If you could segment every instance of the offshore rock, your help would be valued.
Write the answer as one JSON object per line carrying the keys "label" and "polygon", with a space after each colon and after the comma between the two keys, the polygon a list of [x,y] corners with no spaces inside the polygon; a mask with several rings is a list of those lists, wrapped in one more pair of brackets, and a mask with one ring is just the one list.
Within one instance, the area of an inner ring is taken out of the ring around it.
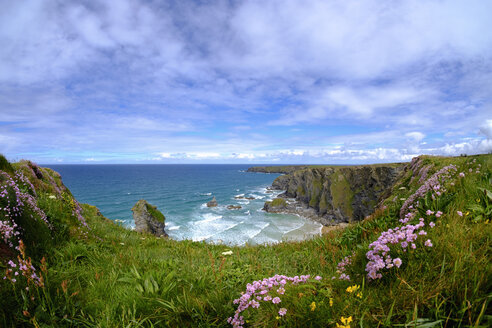
{"label": "offshore rock", "polygon": [[139,232],[150,233],[156,236],[161,237],[167,237],[168,235],[165,231],[165,216],[154,206],[150,204],[145,200],[141,199],[131,209],[133,213],[133,218],[135,222],[135,230]]}
{"label": "offshore rock", "polygon": [[214,207],[218,206],[218,204],[216,200],[215,195],[212,200],[208,202],[207,203],[207,207]]}
{"label": "offshore rock", "polygon": [[227,209],[232,210],[237,210],[242,208],[242,206],[238,205],[229,205],[228,204]]}

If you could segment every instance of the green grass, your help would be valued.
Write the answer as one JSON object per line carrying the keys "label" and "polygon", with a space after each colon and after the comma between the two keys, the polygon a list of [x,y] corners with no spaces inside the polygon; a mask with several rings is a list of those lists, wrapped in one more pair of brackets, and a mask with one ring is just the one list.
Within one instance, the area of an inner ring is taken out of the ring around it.
{"label": "green grass", "polygon": [[[8,281],[0,280],[0,327],[32,326],[37,327],[228,327],[226,319],[234,314],[236,307],[232,302],[245,291],[247,283],[278,274],[290,276],[306,274],[323,276],[320,283],[311,279],[307,284],[288,287],[279,305],[270,304],[245,311],[246,327],[335,327],[342,317],[352,316],[351,327],[392,327],[406,324],[410,327],[486,327],[491,325],[490,307],[492,270],[490,258],[492,246],[490,217],[486,217],[490,200],[481,188],[491,190],[492,155],[456,158],[426,157],[434,172],[446,164],[455,163],[467,176],[448,186],[449,201],[436,200],[427,205],[441,208],[444,213],[436,222],[436,227],[427,233],[434,246],[402,255],[403,264],[399,269],[389,270],[380,281],[369,281],[365,278],[366,253],[370,243],[377,239],[381,232],[398,225],[401,198],[406,198],[418,188],[417,180],[404,179],[385,203],[387,208],[378,210],[369,218],[338,231],[308,241],[283,243],[277,245],[233,247],[159,238],[128,230],[99,215],[97,209],[87,205],[82,206],[91,230],[84,230],[71,215],[69,199],[49,198],[52,187],[38,180],[38,198],[38,204],[58,226],[55,235],[62,235],[53,246],[34,258],[35,266],[40,267],[40,255],[46,256],[48,264],[43,274],[46,287],[32,288],[33,302],[21,285],[12,286]],[[352,278],[351,282],[330,278],[337,275],[337,263],[353,253],[353,259],[347,271]],[[361,297],[347,292],[346,287],[360,284]],[[279,307],[285,307],[288,311],[285,317],[277,319]],[[468,173],[470,167],[476,168],[480,164],[481,174]],[[232,255],[222,255],[227,251],[232,251]]]}

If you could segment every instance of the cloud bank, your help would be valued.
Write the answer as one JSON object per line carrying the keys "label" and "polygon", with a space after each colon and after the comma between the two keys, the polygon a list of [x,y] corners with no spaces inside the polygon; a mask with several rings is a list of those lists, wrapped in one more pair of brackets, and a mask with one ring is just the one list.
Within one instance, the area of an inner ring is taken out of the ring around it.
{"label": "cloud bank", "polygon": [[209,4],[183,1],[92,1],[68,2],[31,0],[18,2],[0,0],[0,117],[0,152],[12,159],[29,158],[44,163],[61,162],[253,163],[357,163],[405,161],[418,154],[458,155],[464,153],[486,153],[492,151],[492,31],[490,27],[492,3],[481,1],[217,1]]}

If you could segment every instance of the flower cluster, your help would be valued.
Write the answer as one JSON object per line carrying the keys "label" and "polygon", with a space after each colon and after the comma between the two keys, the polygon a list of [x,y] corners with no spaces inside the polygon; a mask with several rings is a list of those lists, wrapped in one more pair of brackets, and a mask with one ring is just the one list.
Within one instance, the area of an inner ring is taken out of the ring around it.
{"label": "flower cluster", "polygon": [[342,280],[346,280],[350,281],[350,276],[344,272],[346,272],[346,267],[350,265],[352,262],[352,257],[354,256],[355,252],[351,254],[353,255],[346,256],[342,261],[337,264],[337,273],[340,274],[339,279]]}
{"label": "flower cluster", "polygon": [[9,267],[6,271],[6,274],[3,279],[7,279],[16,284],[17,278],[20,275],[26,278],[28,286],[32,284],[38,287],[43,287],[44,283],[43,278],[37,275],[35,267],[32,265],[31,258],[26,258],[25,247],[21,239],[19,243],[20,256],[17,257],[18,261],[18,264],[14,263],[11,259],[8,263]]}
{"label": "flower cluster", "polygon": [[[369,245],[369,250],[366,254],[366,256],[369,261],[366,266],[367,275],[369,279],[378,279],[382,278],[382,274],[379,271],[385,268],[389,269],[394,266],[398,268],[401,266],[402,262],[401,258],[392,258],[390,245],[399,245],[402,250],[406,252],[409,246],[412,249],[416,249],[416,241],[419,236],[424,236],[428,233],[422,229],[425,225],[423,218],[420,218],[418,224],[414,225],[409,224],[405,226],[387,230],[381,234],[377,240]],[[428,239],[425,243],[425,246],[432,247],[432,242]]]}
{"label": "flower cluster", "polygon": [[442,186],[442,182],[443,182],[451,176],[451,174],[456,172],[457,170],[456,166],[452,165],[444,167],[437,172],[433,174],[430,178],[426,180],[424,184],[419,187],[416,192],[406,199],[400,210],[400,218],[403,219],[408,213],[410,206],[414,205],[415,201],[419,198],[424,197],[428,191],[434,191],[433,197],[439,196],[446,191]]}
{"label": "flower cluster", "polygon": [[[240,314],[250,307],[253,308],[260,308],[260,302],[270,302],[274,304],[279,304],[281,301],[280,297],[275,295],[283,295],[285,292],[285,287],[289,284],[296,285],[307,282],[310,278],[310,275],[305,275],[290,277],[283,275],[275,275],[275,276],[256,281],[247,284],[245,294],[244,292],[240,298],[234,300],[233,304],[238,304],[238,307],[233,317],[230,317],[226,320],[234,327],[241,328],[244,323],[244,318]],[[281,308],[278,313],[281,317],[287,313],[287,308]],[[321,280],[321,277],[317,276],[314,280]]]}
{"label": "flower cluster", "polygon": [[350,316],[346,318],[342,316],[340,320],[342,323],[343,324],[336,323],[336,327],[339,328],[350,328],[350,323],[353,321],[351,316]]}

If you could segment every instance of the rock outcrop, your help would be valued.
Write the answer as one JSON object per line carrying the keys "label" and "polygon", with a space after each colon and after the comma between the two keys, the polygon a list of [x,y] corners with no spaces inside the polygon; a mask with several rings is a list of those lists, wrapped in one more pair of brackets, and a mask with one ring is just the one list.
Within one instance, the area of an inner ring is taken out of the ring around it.
{"label": "rock outcrop", "polygon": [[218,206],[218,204],[214,195],[213,198],[211,201],[207,202],[207,207],[214,207]]}
{"label": "rock outcrop", "polygon": [[[287,202],[285,212],[307,216],[325,225],[330,225],[345,222],[359,221],[372,213],[377,205],[390,191],[404,167],[403,163],[384,165],[349,166],[338,167],[334,166],[318,167],[313,167],[301,170],[296,170],[289,174],[278,177],[272,185],[274,189],[286,191],[280,197],[295,199],[296,202]],[[265,203],[265,210],[272,212],[282,212]],[[315,218],[312,214],[313,209],[315,213]]]}
{"label": "rock outcrop", "polygon": [[154,206],[150,204],[145,200],[141,199],[131,209],[133,213],[133,218],[135,222],[135,230],[139,232],[151,233],[152,234],[161,237],[166,237],[168,236],[164,229],[165,229],[165,216]]}
{"label": "rock outcrop", "polygon": [[227,209],[232,210],[237,210],[242,208],[242,206],[238,205],[229,205],[228,204]]}

